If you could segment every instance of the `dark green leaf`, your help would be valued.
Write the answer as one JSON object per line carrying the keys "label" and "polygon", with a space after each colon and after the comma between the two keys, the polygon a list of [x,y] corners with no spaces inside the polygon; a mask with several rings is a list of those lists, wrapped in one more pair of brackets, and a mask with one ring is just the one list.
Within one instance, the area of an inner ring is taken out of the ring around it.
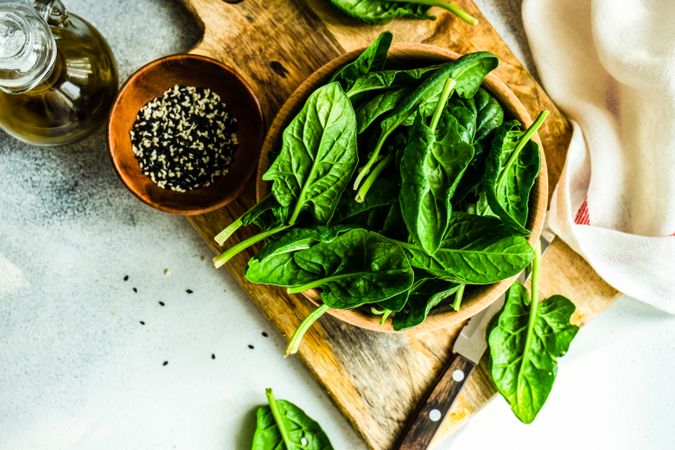
{"label": "dark green leaf", "polygon": [[378,71],[384,68],[387,58],[387,54],[393,38],[392,32],[385,31],[381,33],[375,41],[363,51],[357,59],[338,70],[331,79],[331,81],[336,81],[340,83],[346,93],[358,79],[366,75],[372,71]]}
{"label": "dark green leaf", "polygon": [[429,5],[421,5],[398,3],[387,0],[329,0],[335,7],[347,15],[364,22],[374,24],[384,24],[396,18],[425,19],[434,19],[435,17],[428,14]]}
{"label": "dark green leaf", "polygon": [[401,244],[408,254],[413,267],[425,270],[441,278],[458,283],[471,284],[491,284],[518,274],[531,262],[534,253],[527,240],[521,236],[513,236],[510,229],[494,218],[477,216],[463,213],[453,213],[446,238],[441,247],[434,255],[427,254],[422,247],[412,244]]}
{"label": "dark green leaf", "polygon": [[416,326],[423,322],[433,308],[441,303],[441,301],[447,298],[456,292],[459,286],[457,284],[437,279],[423,279],[420,284],[416,282],[409,295],[407,302],[402,310],[394,315],[393,322],[393,326],[396,331]]}
{"label": "dark green leaf", "polygon": [[441,66],[432,66],[403,70],[398,69],[373,71],[356,79],[352,85],[346,93],[350,98],[362,93],[390,89],[398,89],[410,86],[414,83],[419,83]]}
{"label": "dark green leaf", "polygon": [[386,91],[377,95],[359,107],[356,111],[358,130],[359,134],[363,133],[372,123],[385,114],[395,109],[402,99],[410,94],[412,88],[401,88],[396,90]]}
{"label": "dark green leaf", "polygon": [[486,163],[486,167],[483,182],[488,202],[492,211],[515,230],[523,234],[530,234],[525,227],[527,223],[530,192],[538,176],[541,164],[539,150],[537,144],[529,140],[524,145],[518,146],[525,133],[518,121],[509,121],[501,126],[496,132]]}
{"label": "dark green leaf", "polygon": [[315,273],[305,271],[294,262],[293,255],[297,252],[302,251],[322,242],[329,242],[350,229],[349,227],[341,225],[329,226],[316,226],[309,228],[295,228],[278,238],[268,243],[259,254],[249,260],[245,277],[252,282],[262,284],[268,284],[286,287],[309,282],[317,278]]}
{"label": "dark green leaf", "polygon": [[355,202],[351,196],[345,195],[341,198],[340,202],[332,220],[333,223],[344,223],[348,221],[352,221],[357,216],[363,215],[377,208],[398,204],[398,196],[400,188],[400,183],[398,179],[393,177],[380,178],[374,185],[367,199],[361,203]]}
{"label": "dark green leaf", "polygon": [[272,192],[280,205],[291,210],[290,224],[294,223],[303,208],[312,205],[315,219],[321,223],[326,223],[330,220],[342,194],[354,171],[358,162],[356,135],[356,118],[351,104],[338,83],[333,82],[316,90],[308,99],[300,113],[293,119],[283,133],[282,151],[263,176],[263,180],[273,181]]}
{"label": "dark green leaf", "polygon": [[407,290],[413,283],[413,272],[404,252],[398,245],[376,233],[356,228],[344,234],[329,243],[321,243],[296,254],[294,258],[297,265],[306,271],[318,274],[315,280],[293,290],[300,290],[321,287],[321,300],[331,308],[348,309],[368,303],[380,302]]}
{"label": "dark green leaf", "polygon": [[445,114],[435,132],[423,122],[422,116],[418,115],[409,137],[409,141],[401,159],[400,168],[402,182],[400,193],[401,211],[409,233],[414,239],[427,253],[434,254],[439,248],[448,230],[452,209],[450,201],[461,178],[473,155],[473,146],[462,141],[457,120],[451,114]]}
{"label": "dark green leaf", "polygon": [[[311,418],[301,409],[292,403],[285,400],[277,400],[272,395],[271,389],[267,389],[267,394],[271,405],[258,408],[256,413],[257,423],[251,450],[334,450],[329,439],[318,423]],[[276,418],[272,408],[276,409]]]}
{"label": "dark green leaf", "polygon": [[[536,307],[532,308],[531,300],[525,288],[517,281],[508,291],[504,308],[498,316],[488,337],[490,353],[490,372],[500,394],[508,401],[517,417],[525,423],[531,423],[545,402],[550,392],[557,373],[557,359],[566,353],[579,328],[569,323],[575,308],[574,304],[563,296],[555,295],[546,300],[538,301]],[[531,314],[535,315],[534,319],[529,318]]]}

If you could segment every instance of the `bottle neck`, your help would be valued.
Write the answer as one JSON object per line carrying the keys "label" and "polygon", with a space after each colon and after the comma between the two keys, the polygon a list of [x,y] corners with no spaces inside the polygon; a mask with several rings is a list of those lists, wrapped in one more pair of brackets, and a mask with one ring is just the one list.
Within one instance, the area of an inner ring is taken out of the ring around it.
{"label": "bottle neck", "polygon": [[62,24],[67,16],[60,0],[10,0],[9,2],[0,0],[0,90],[13,94],[20,94],[31,90],[43,83],[52,73],[57,59],[57,46],[49,25],[57,26]]}

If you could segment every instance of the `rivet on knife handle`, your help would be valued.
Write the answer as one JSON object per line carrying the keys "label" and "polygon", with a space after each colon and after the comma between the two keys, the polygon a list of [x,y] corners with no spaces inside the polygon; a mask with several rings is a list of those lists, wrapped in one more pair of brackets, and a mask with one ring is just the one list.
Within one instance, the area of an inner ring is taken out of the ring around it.
{"label": "rivet on knife handle", "polygon": [[422,450],[428,447],[451,406],[459,394],[464,383],[474,368],[474,363],[460,355],[456,353],[451,363],[441,374],[432,391],[428,393],[425,400],[421,403],[420,407],[409,423],[395,448],[401,450]]}

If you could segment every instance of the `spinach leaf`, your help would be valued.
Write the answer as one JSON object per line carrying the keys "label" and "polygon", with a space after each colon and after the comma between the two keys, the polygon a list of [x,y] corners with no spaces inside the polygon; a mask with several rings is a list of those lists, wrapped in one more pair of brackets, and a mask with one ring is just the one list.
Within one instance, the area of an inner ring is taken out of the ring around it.
{"label": "spinach leaf", "polygon": [[532,423],[549,395],[557,373],[557,359],[565,355],[579,328],[570,323],[570,319],[575,310],[574,304],[563,296],[555,295],[546,300],[539,301],[538,294],[539,254],[533,261],[531,298],[522,284],[516,283],[509,289],[503,310],[498,314],[488,335],[489,351],[489,369],[493,380],[500,394],[507,400],[516,416],[524,423]]}
{"label": "spinach leaf", "polygon": [[377,24],[384,24],[396,18],[421,19],[435,19],[435,16],[429,15],[428,11],[431,6],[437,6],[452,12],[465,22],[471,25],[477,24],[477,19],[464,11],[451,4],[438,0],[329,0],[335,7],[347,15],[366,23]]}
{"label": "spinach leaf", "polygon": [[514,236],[509,228],[496,219],[456,212],[452,215],[447,235],[440,249],[433,255],[427,254],[422,247],[414,244],[398,242],[408,255],[412,266],[426,271],[442,279],[458,283],[471,284],[491,284],[518,274],[531,262],[534,253],[527,240],[521,236]]}
{"label": "spinach leaf", "polygon": [[497,100],[484,89],[480,88],[472,99],[476,109],[477,114],[475,134],[473,139],[474,143],[479,142],[485,139],[495,130],[502,125],[504,117],[504,113],[503,109]]}
{"label": "spinach leaf", "polygon": [[412,88],[399,88],[399,89],[387,91],[377,95],[356,109],[356,114],[358,127],[357,129],[359,134],[363,133],[370,125],[383,115],[395,109],[402,100],[411,93]]}
{"label": "spinach leaf", "polygon": [[316,274],[312,272],[307,272],[295,263],[294,254],[322,242],[327,243],[348,231],[351,227],[343,225],[328,226],[316,226],[308,228],[294,228],[278,238],[268,243],[259,254],[249,260],[245,276],[249,281],[260,284],[267,284],[287,287],[309,282],[316,278]]}
{"label": "spinach leaf", "polygon": [[267,181],[272,181],[272,192],[281,206],[288,208],[292,211],[287,224],[294,224],[302,210],[311,204],[315,218],[320,223],[326,223],[330,220],[342,194],[358,163],[356,135],[356,119],[352,105],[336,81],[318,89],[309,97],[300,113],[295,117],[284,131],[282,150],[262,178]]}
{"label": "spinach leaf", "polygon": [[422,116],[418,115],[410,135],[408,145],[403,153],[400,164],[401,179],[400,202],[402,214],[408,230],[415,243],[419,244],[427,253],[434,254],[439,248],[448,229],[452,210],[450,200],[465,170],[474,155],[473,147],[461,140],[458,123],[454,116],[443,113],[447,99],[450,94],[453,79],[449,79],[445,95],[441,97],[431,124],[427,126],[424,122]]}
{"label": "spinach leaf", "polygon": [[423,80],[432,72],[438,69],[438,65],[404,70],[389,70],[373,71],[356,79],[350,88],[345,92],[348,97],[352,98],[363,93],[388,89],[396,89],[409,86],[414,83],[418,83]]}
{"label": "spinach leaf", "polygon": [[349,91],[357,80],[371,72],[381,70],[384,68],[387,58],[387,54],[393,38],[393,33],[386,31],[381,33],[375,41],[362,52],[360,56],[352,62],[344,66],[335,73],[330,81],[338,81],[345,91]]}
{"label": "spinach leaf", "polygon": [[400,189],[400,181],[394,177],[386,177],[378,180],[371,190],[371,195],[362,203],[354,202],[352,197],[346,195],[342,197],[334,215],[332,219],[332,223],[344,223],[357,220],[356,217],[365,215],[374,209],[378,209],[378,214],[381,212],[380,207],[387,207],[398,204],[398,197]]}
{"label": "spinach leaf", "polygon": [[[451,78],[456,81],[455,92],[462,97],[467,98],[473,96],[479,88],[485,76],[499,64],[496,56],[488,52],[477,52],[460,57],[455,61],[444,64],[431,75],[412,92],[398,103],[396,109],[381,121],[378,140],[368,160],[359,172],[354,184],[354,189],[359,191],[357,195],[357,201],[364,199],[372,182],[364,182],[365,178],[370,174],[373,167],[380,159],[380,153],[388,137],[400,126],[407,122],[411,125],[415,112],[419,112],[425,118],[430,117],[435,111],[447,79]],[[366,187],[360,187],[363,181]]]}
{"label": "spinach leaf", "polygon": [[329,439],[319,424],[311,418],[301,409],[292,403],[285,400],[278,400],[273,395],[272,390],[268,388],[266,394],[270,405],[257,408],[256,417],[257,423],[252,445],[252,450],[294,450],[298,449],[315,450],[334,450]]}
{"label": "spinach leaf", "polygon": [[328,243],[320,243],[294,255],[295,263],[306,272],[317,274],[314,280],[288,289],[290,293],[298,293],[308,289],[321,288],[321,298],[323,303],[331,308],[347,309],[354,308],[363,304],[383,301],[409,289],[413,282],[414,275],[404,251],[394,242],[376,233],[360,229],[353,229]]}
{"label": "spinach leaf", "polygon": [[266,230],[283,223],[288,214],[288,210],[281,207],[271,193],[265,197],[219,233],[214,239],[221,246],[242,226],[254,224],[263,230]]}
{"label": "spinach leaf", "polygon": [[416,282],[409,295],[407,302],[402,310],[394,315],[393,320],[393,328],[397,331],[419,325],[426,319],[432,308],[441,303],[441,301],[453,295],[459,288],[458,284],[438,279],[433,278],[429,279],[422,279],[420,283]]}
{"label": "spinach leaf", "polygon": [[541,163],[538,145],[530,139],[546,118],[549,112],[543,111],[528,130],[522,131],[519,121],[510,121],[502,125],[495,134],[487,160],[483,181],[484,187],[491,210],[507,224],[520,233],[528,236],[529,232],[525,227],[527,223],[530,192],[539,174]]}

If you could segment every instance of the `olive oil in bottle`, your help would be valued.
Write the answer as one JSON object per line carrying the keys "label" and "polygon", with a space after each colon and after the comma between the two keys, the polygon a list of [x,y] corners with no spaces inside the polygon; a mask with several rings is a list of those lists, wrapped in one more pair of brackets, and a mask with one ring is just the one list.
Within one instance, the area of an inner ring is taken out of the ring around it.
{"label": "olive oil in bottle", "polygon": [[60,0],[0,0],[0,128],[20,140],[37,145],[62,145],[81,139],[97,129],[105,120],[116,94],[118,80],[113,55],[104,38],[89,23],[77,16],[67,13]]}

